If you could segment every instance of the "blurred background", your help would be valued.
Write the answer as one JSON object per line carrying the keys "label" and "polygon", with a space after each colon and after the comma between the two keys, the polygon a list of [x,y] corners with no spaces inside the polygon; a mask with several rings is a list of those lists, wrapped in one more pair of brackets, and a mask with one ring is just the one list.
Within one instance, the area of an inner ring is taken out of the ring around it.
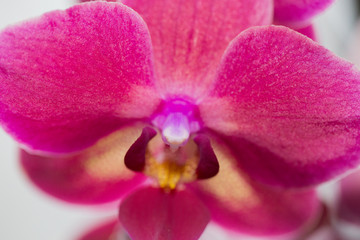
{"label": "blurred background", "polygon": [[[63,240],[74,239],[95,224],[116,215],[117,207],[104,207],[97,209],[82,206],[66,204],[44,194],[30,184],[22,173],[17,160],[17,144],[0,129],[0,239],[11,240],[33,239],[38,240]],[[321,15],[315,19],[315,28],[318,34],[319,42],[338,55],[360,63],[360,58],[354,53],[360,53],[353,50],[356,46],[354,38],[357,26],[357,17],[360,11],[359,2],[354,0],[338,0]],[[64,9],[74,4],[69,0],[14,0],[10,1],[0,0],[0,30],[6,26],[41,14],[47,11],[58,9]],[[335,183],[328,183],[323,186],[321,192],[329,199]],[[226,239],[225,233],[216,228],[215,233],[211,231],[212,239]],[[360,239],[360,236],[353,240]]]}

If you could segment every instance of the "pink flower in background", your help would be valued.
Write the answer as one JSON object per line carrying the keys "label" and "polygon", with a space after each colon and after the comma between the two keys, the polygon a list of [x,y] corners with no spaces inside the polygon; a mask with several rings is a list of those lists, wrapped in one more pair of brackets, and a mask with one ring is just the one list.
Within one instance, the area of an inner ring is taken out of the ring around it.
{"label": "pink flower in background", "polygon": [[113,239],[126,240],[127,238],[126,233],[123,228],[117,220],[118,219],[112,219],[114,220],[109,220],[106,222],[92,229],[88,232],[84,233],[81,237],[78,238],[78,240],[98,240]]}
{"label": "pink flower in background", "polygon": [[[360,95],[359,74],[350,63],[336,57],[313,41],[285,27],[268,26],[248,28],[252,26],[271,24],[273,7],[271,0],[183,1],[125,1],[133,10],[118,3],[97,2],[78,5],[65,11],[54,11],[34,20],[5,29],[0,36],[0,120],[3,127],[22,144],[27,151],[21,151],[21,161],[29,177],[43,190],[66,201],[86,204],[101,203],[119,199],[136,187],[121,203],[120,220],[133,239],[198,239],[210,218],[232,230],[255,235],[271,235],[288,233],[312,223],[318,212],[318,202],[313,190],[285,190],[283,189],[310,187],[330,179],[357,165],[359,157],[359,129]],[[143,181],[152,178],[152,183]]]}
{"label": "pink flower in background", "polygon": [[299,28],[305,27],[309,25],[314,17],[318,14],[324,10],[334,2],[334,0],[274,0],[274,22],[277,24],[285,25],[290,27]]}
{"label": "pink flower in background", "polygon": [[316,35],[312,23],[312,19],[317,15],[322,12],[334,2],[334,0],[274,0],[274,24],[282,25],[290,27],[295,30],[309,37],[314,40],[316,40]]}
{"label": "pink flower in background", "polygon": [[[346,227],[352,226],[353,228],[357,229],[356,236],[360,235],[359,234],[360,224],[360,169],[357,169],[340,179],[339,184],[339,191],[335,209],[335,222],[342,225],[346,233]],[[358,68],[360,65],[360,50],[359,46],[360,36],[360,23],[357,22],[355,30],[353,33],[352,38],[347,46],[348,58],[352,60]],[[355,239],[357,237],[352,237]]]}
{"label": "pink flower in background", "polygon": [[79,240],[110,240],[114,239],[119,240],[128,240],[127,234],[126,233],[124,229],[118,221],[117,219],[111,219],[113,220],[108,220],[100,225],[93,228],[87,232],[82,234],[83,235],[76,239]]}

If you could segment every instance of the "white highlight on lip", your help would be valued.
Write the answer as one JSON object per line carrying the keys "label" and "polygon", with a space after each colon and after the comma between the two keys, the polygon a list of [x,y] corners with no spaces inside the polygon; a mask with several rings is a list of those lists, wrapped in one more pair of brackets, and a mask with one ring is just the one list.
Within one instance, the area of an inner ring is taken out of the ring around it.
{"label": "white highlight on lip", "polygon": [[164,139],[166,143],[170,145],[171,149],[176,150],[181,146],[185,144],[189,138],[190,134],[190,129],[188,117],[181,113],[177,112],[176,113],[172,113],[168,115],[164,123],[162,133]]}

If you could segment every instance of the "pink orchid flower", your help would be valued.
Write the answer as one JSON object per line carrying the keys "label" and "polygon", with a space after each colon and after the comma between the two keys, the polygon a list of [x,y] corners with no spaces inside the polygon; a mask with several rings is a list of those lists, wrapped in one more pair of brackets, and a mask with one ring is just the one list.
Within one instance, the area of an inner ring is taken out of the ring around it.
{"label": "pink orchid flower", "polygon": [[274,0],[274,22],[277,24],[285,25],[290,27],[299,28],[305,27],[309,25],[311,21],[316,15],[320,13],[332,4],[336,0]]}
{"label": "pink orchid flower", "polygon": [[[184,1],[134,0],[125,2],[131,9],[119,3],[94,2],[78,5],[67,10],[48,13],[40,18],[7,28],[0,35],[0,120],[3,127],[28,150],[21,153],[22,164],[30,177],[40,188],[55,196],[67,201],[81,203],[100,203],[115,200],[134,188],[139,187],[122,201],[120,209],[121,222],[133,239],[198,239],[210,218],[230,229],[256,235],[270,235],[288,233],[310,224],[318,213],[318,202],[312,190],[290,191],[281,188],[304,188],[323,182],[357,165],[359,160],[358,117],[360,110],[360,73],[349,63],[339,58],[309,39],[285,27],[270,26],[247,28],[271,23],[273,6],[271,0]],[[145,176],[150,177],[156,186],[143,183]]]}
{"label": "pink orchid flower", "polygon": [[334,2],[334,0],[274,0],[274,22],[275,24],[287,26],[309,37],[314,40],[316,40],[316,35],[312,23],[312,19],[317,15],[322,12]]}
{"label": "pink orchid flower", "polygon": [[[80,235],[74,239],[81,240],[130,240],[130,238],[127,234],[126,231],[116,217],[103,220],[92,227],[82,231],[81,235]],[[233,238],[227,234],[228,232],[210,225],[202,235],[199,240],[222,240],[239,239],[237,238]],[[256,240],[253,238],[249,238],[245,236],[241,236],[241,239],[246,240]]]}

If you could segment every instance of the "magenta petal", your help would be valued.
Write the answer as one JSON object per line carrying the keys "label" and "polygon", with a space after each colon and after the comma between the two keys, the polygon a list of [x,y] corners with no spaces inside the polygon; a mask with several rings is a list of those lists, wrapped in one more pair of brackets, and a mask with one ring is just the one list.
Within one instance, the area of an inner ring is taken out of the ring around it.
{"label": "magenta petal", "polygon": [[272,189],[267,186],[261,184],[253,181],[243,172],[239,168],[238,164],[231,153],[222,142],[217,141],[213,141],[213,147],[220,161],[220,171],[216,176],[210,179],[190,184],[192,188],[202,198],[205,204],[209,209],[213,220],[227,228],[245,234],[261,236],[266,236],[282,234],[288,234],[296,232],[300,232],[318,220],[321,208],[315,192],[311,190],[291,191],[286,191],[279,189]]}
{"label": "magenta petal", "polygon": [[125,167],[123,159],[126,152],[141,130],[136,131],[129,128],[115,133],[101,140],[93,146],[77,154],[68,156],[58,157],[51,157],[32,155],[24,151],[20,151],[21,163],[26,173],[35,185],[47,193],[62,200],[74,203],[87,204],[94,204],[107,202],[117,200],[144,180],[144,176],[136,174]]}
{"label": "magenta petal", "polygon": [[158,86],[165,96],[168,94],[174,94],[190,96],[196,99],[202,94],[206,93],[213,80],[213,74],[224,51],[228,44],[238,33],[251,26],[266,25],[271,23],[272,19],[273,4],[271,0],[223,0],[219,1],[199,0],[173,0],[169,1],[159,0],[125,0],[124,3],[131,7],[142,16],[149,28],[154,48],[155,62],[157,72],[159,77]]}
{"label": "magenta petal", "polygon": [[330,4],[334,2],[334,0],[274,0],[274,19],[275,23],[289,26],[294,27],[300,27],[309,24],[312,17],[326,9]]}
{"label": "magenta petal", "polygon": [[138,190],[125,198],[121,204],[119,214],[120,220],[133,240],[185,240],[194,240],[198,239],[205,228],[210,219],[209,211],[197,197],[189,191],[185,190],[181,190],[174,192],[166,193],[162,189],[151,187],[146,187]]}
{"label": "magenta petal", "polygon": [[120,235],[122,233],[120,233],[123,229],[118,220],[119,219],[116,219],[109,221],[98,226],[92,229],[88,232],[79,237],[78,240],[108,240],[112,239],[116,236]]}
{"label": "magenta petal", "polygon": [[[98,1],[100,0],[98,0],[78,0],[78,2],[81,2],[79,3],[84,2]],[[105,0],[103,1],[110,2],[119,2],[119,0]]]}
{"label": "magenta petal", "polygon": [[6,29],[0,35],[0,122],[6,130],[31,149],[55,152],[68,152],[82,149],[92,144],[101,137],[107,135],[128,122],[124,119],[142,118],[150,115],[155,106],[153,83],[152,57],[150,37],[145,23],[134,11],[119,3],[94,2],[75,6],[67,10],[50,12],[41,17]]}
{"label": "magenta petal", "polygon": [[210,96],[201,103],[200,109],[205,125],[225,135],[226,141],[232,148],[241,166],[254,178],[268,184],[290,187],[294,186],[298,187],[320,183],[333,177],[358,164],[360,151],[359,127],[360,119],[360,74],[353,65],[335,56],[330,52],[308,38],[285,27],[271,26],[253,28],[243,32],[232,42],[223,59],[218,73],[216,83]]}
{"label": "magenta petal", "polygon": [[[295,193],[283,191],[273,191],[262,186],[254,184],[251,186],[254,196],[245,196],[245,192],[241,198],[236,198],[235,193],[245,189],[239,188],[236,183],[222,182],[226,185],[225,189],[230,192],[227,197],[218,196],[212,192],[213,188],[209,190],[206,185],[202,188],[197,189],[200,195],[211,213],[212,219],[216,222],[229,229],[245,234],[262,236],[288,234],[306,227],[317,220],[317,208],[318,204],[315,192],[301,192]],[[225,185],[217,185],[219,187]],[[228,187],[229,185],[234,188]]]}

